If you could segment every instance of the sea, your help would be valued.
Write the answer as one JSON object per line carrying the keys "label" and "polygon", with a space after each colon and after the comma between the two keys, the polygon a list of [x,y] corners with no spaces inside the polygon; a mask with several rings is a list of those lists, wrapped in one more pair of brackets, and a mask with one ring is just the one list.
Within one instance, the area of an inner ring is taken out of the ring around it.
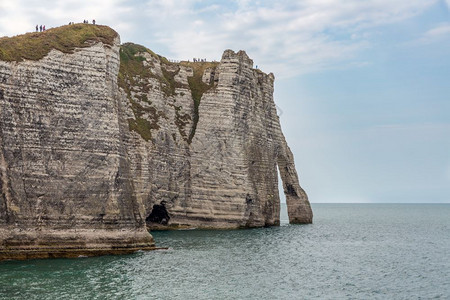
{"label": "sea", "polygon": [[313,204],[314,223],[310,225],[288,225],[286,206],[282,205],[281,226],[268,228],[233,230],[189,230],[152,232],[158,246],[168,249],[117,256],[69,259],[56,259],[0,262],[0,299],[214,299],[450,299],[450,204]]}

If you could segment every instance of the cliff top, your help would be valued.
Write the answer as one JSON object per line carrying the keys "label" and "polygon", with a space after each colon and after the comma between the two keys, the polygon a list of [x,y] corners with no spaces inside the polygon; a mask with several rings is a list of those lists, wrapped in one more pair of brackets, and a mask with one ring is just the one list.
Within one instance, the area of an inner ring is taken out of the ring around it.
{"label": "cliff top", "polygon": [[114,43],[114,39],[118,36],[117,32],[107,26],[84,24],[73,24],[49,29],[43,32],[37,32],[29,33],[12,37],[6,37],[0,38],[0,60],[7,61],[22,61],[23,59],[34,60],[39,60],[48,54],[52,49],[56,49],[65,53],[71,53],[76,48],[88,47],[91,45],[88,41],[102,42],[111,45]]}

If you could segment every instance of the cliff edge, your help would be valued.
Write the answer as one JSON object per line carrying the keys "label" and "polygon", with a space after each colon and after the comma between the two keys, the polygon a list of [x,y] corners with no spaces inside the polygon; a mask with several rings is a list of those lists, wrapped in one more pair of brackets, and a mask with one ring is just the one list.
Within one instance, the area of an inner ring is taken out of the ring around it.
{"label": "cliff edge", "polygon": [[306,195],[299,184],[292,154],[282,133],[273,98],[274,76],[253,68],[253,62],[245,52],[226,50],[220,62],[187,62],[173,63],[142,46],[129,43],[121,45],[118,34],[108,27],[83,24],[77,24],[0,40],[0,220],[0,259],[89,255],[131,252],[140,249],[154,249],[154,242],[147,229],[181,228],[186,227],[221,228],[259,227],[279,224],[278,168],[282,179],[291,223],[312,223],[312,212]]}

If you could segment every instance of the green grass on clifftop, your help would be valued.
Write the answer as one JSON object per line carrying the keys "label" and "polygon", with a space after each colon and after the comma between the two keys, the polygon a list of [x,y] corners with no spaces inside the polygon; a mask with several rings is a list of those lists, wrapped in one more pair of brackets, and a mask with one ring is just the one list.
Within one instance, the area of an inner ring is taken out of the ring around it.
{"label": "green grass on clifftop", "polygon": [[120,52],[120,66],[118,78],[118,82],[119,86],[125,90],[130,97],[130,88],[137,85],[136,76],[138,76],[143,79],[147,79],[152,76],[150,70],[143,65],[144,57],[136,54],[148,52],[146,53],[155,54],[143,46],[131,43],[126,43],[121,45]]}
{"label": "green grass on clifftop", "polygon": [[6,37],[0,38],[0,60],[7,61],[22,61],[23,59],[34,60],[39,60],[48,54],[51,49],[56,49],[65,53],[71,53],[76,48],[90,47],[89,41],[98,42],[102,42],[106,44],[112,45],[114,40],[118,35],[114,30],[106,26],[87,24],[73,24],[49,29],[43,32],[37,32],[29,33],[12,37]]}
{"label": "green grass on clifftop", "polygon": [[[142,54],[147,53],[156,58],[158,56],[150,50],[143,46],[132,43],[126,43],[120,46],[120,67],[118,77],[118,84],[126,93],[132,109],[135,118],[128,119],[129,129],[138,133],[144,140],[149,141],[152,137],[151,130],[159,128],[158,122],[160,117],[155,108],[151,107],[144,107],[133,99],[132,94],[132,90],[137,88],[141,93],[133,95],[142,102],[146,102],[149,106],[151,103],[146,95],[149,91],[148,79],[154,77],[149,68],[142,63],[146,60]],[[143,117],[145,113],[148,117]]]}

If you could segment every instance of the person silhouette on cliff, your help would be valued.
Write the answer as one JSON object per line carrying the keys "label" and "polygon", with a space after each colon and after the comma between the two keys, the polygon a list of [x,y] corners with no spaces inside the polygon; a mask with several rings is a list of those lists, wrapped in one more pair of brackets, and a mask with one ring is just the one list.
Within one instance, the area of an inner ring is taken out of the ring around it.
{"label": "person silhouette on cliff", "polygon": [[94,18],[93,20],[93,24],[94,26],[96,22]]}
{"label": "person silhouette on cliff", "polygon": [[42,25],[40,25],[39,30],[40,28],[40,32],[42,32]]}
{"label": "person silhouette on cliff", "polygon": [[38,25],[36,25],[36,32],[38,32]]}

